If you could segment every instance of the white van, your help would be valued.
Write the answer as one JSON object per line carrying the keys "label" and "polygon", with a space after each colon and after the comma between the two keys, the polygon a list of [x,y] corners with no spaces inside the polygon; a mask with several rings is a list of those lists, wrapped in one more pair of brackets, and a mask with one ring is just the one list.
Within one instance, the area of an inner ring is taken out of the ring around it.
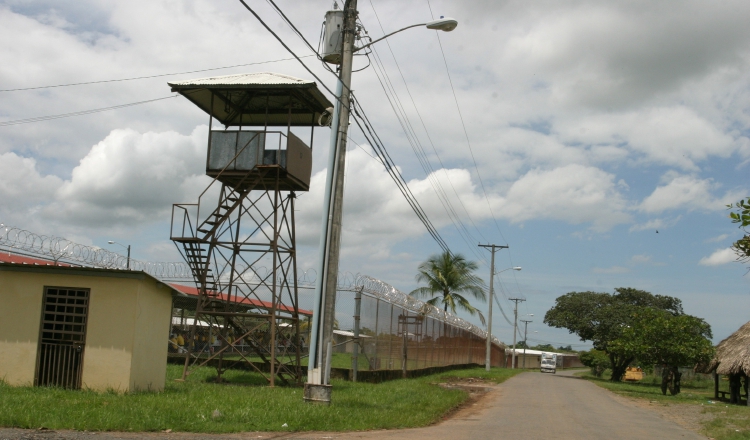
{"label": "white van", "polygon": [[541,373],[549,372],[555,374],[557,365],[557,353],[548,353],[542,352],[541,356],[540,369]]}

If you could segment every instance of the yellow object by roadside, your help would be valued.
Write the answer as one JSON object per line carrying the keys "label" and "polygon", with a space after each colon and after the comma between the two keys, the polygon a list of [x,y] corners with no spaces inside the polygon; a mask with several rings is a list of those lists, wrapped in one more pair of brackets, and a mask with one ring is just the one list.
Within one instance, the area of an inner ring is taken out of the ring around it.
{"label": "yellow object by roadside", "polygon": [[625,381],[639,381],[643,379],[643,372],[641,368],[639,367],[628,367],[626,370],[624,378]]}

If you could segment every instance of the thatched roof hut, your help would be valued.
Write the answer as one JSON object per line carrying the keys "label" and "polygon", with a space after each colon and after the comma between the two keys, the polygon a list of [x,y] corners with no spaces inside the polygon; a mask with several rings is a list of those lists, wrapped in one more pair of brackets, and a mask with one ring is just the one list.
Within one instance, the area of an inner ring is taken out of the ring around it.
{"label": "thatched roof hut", "polygon": [[710,373],[714,372],[720,375],[741,375],[750,376],[750,321],[742,326],[734,333],[722,341],[717,345],[714,358],[706,365],[699,366],[697,370],[704,373]]}

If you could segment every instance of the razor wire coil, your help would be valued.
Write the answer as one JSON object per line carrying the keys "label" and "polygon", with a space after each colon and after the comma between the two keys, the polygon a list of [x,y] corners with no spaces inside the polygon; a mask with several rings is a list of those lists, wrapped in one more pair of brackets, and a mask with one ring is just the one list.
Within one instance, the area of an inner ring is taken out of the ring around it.
{"label": "razor wire coil", "polygon": [[[118,253],[95,246],[85,245],[60,237],[36,234],[30,231],[0,223],[0,250],[4,251],[50,259],[56,264],[59,263],[111,269],[128,270],[128,258]],[[336,289],[347,291],[361,290],[366,294],[383,300],[404,309],[468,331],[482,338],[487,338],[487,332],[463,319],[404,293],[387,283],[369,276],[347,272],[339,272]],[[164,280],[194,280],[192,270],[186,262],[148,262],[129,258],[129,270],[146,272],[156,278]],[[317,274],[315,270],[310,269],[299,272],[296,284],[309,287],[315,285]],[[253,268],[253,277],[260,279],[267,279],[268,269],[262,266]],[[501,344],[497,337],[492,337],[494,343]]]}

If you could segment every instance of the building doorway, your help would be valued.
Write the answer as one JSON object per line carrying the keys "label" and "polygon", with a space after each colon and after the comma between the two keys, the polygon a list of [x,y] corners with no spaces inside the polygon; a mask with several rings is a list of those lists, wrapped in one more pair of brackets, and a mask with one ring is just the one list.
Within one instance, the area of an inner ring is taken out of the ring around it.
{"label": "building doorway", "polygon": [[35,381],[35,386],[54,386],[69,389],[81,389],[83,358],[85,348],[86,328],[90,289],[59,287],[45,287],[43,302]]}

